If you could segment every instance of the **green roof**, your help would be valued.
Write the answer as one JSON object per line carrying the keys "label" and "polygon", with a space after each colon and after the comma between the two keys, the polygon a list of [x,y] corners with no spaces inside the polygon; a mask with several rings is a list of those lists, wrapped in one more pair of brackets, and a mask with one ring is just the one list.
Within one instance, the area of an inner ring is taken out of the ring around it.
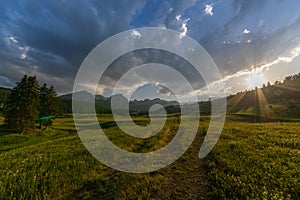
{"label": "green roof", "polygon": [[46,116],[39,118],[34,121],[43,121],[48,119],[52,119],[56,117],[54,116]]}

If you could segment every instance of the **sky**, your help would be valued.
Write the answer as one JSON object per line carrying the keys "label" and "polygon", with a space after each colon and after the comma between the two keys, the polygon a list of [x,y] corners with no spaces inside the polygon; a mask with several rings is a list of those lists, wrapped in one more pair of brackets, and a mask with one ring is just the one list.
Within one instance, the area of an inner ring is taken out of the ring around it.
{"label": "sky", "polygon": [[[40,82],[54,86],[59,94],[68,93],[72,91],[75,76],[81,64],[90,51],[103,41],[112,36],[126,30],[145,27],[159,27],[171,29],[180,32],[183,37],[190,37],[201,44],[212,58],[221,72],[227,94],[231,94],[243,90],[250,89],[268,82],[280,81],[286,76],[300,72],[300,1],[296,0],[283,1],[279,0],[220,0],[214,1],[186,0],[182,1],[142,0],[114,0],[106,1],[90,0],[74,1],[68,0],[46,1],[26,0],[2,0],[0,6],[0,87],[14,87],[16,83],[25,74],[37,76]],[[168,53],[141,51],[126,55],[116,61],[107,73],[98,92],[107,96],[112,93],[112,84],[126,66],[141,64],[155,59],[168,57]],[[141,78],[135,82],[129,83],[121,89],[125,93],[134,88],[138,89],[133,97],[138,99],[159,97],[168,99],[171,95],[168,89],[156,82],[147,83]],[[209,98],[204,86],[201,77],[194,77],[193,69],[187,63],[172,54],[165,63],[171,65],[175,64],[197,87],[196,95],[201,99]]]}

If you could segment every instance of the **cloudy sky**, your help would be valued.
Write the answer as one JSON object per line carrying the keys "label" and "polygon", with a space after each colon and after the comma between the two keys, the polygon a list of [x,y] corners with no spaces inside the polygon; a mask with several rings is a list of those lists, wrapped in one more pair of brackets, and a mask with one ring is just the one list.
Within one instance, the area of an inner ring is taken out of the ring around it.
{"label": "cloudy sky", "polygon": [[[227,93],[233,93],[258,86],[269,81],[282,80],[285,76],[300,72],[300,1],[296,0],[283,1],[279,0],[223,0],[211,1],[189,0],[180,1],[142,0],[112,0],[108,1],[88,0],[77,1],[65,0],[46,1],[26,0],[2,0],[0,6],[0,86],[11,87],[25,74],[36,75],[41,82],[52,83],[60,94],[71,92],[77,71],[85,58],[93,48],[109,37],[126,30],[144,27],[161,27],[179,31],[183,37],[188,36],[199,42],[211,56],[221,72]],[[138,91],[142,91],[140,96],[170,95],[167,89],[156,83],[147,84],[143,83]],[[119,72],[125,63],[132,65],[128,60],[145,57],[145,52],[137,52],[131,58],[127,55],[115,62],[116,71],[107,72],[107,79],[113,79],[115,72]],[[108,95],[111,91],[110,84],[101,87],[100,93]],[[175,56],[171,58],[180,66],[188,65]],[[187,74],[194,74],[190,67],[181,70]],[[147,56],[142,60],[150,62],[153,56]],[[202,84],[198,84],[201,92]]]}

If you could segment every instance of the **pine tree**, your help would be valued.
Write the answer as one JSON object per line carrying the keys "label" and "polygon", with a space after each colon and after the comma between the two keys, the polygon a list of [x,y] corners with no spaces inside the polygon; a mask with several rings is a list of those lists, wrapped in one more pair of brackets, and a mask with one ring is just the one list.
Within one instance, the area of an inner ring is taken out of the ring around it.
{"label": "pine tree", "polygon": [[[57,96],[56,92],[53,86],[51,84],[50,88],[47,88],[47,84],[44,84],[40,89],[39,97],[40,103],[39,112],[39,116],[42,117],[54,115],[56,115],[58,111],[57,103],[58,104],[56,96]],[[46,128],[50,125],[51,125],[52,121],[51,120],[47,120],[43,122],[45,123],[43,124],[47,127]],[[41,122],[40,126],[40,128],[42,124]]]}
{"label": "pine tree", "polygon": [[37,80],[35,76],[29,76],[25,75],[17,85],[15,88],[13,88],[8,99],[7,104],[4,115],[5,117],[5,121],[8,127],[13,129],[20,133],[24,132],[28,128],[34,127],[34,121],[38,115],[39,93],[39,88]]}

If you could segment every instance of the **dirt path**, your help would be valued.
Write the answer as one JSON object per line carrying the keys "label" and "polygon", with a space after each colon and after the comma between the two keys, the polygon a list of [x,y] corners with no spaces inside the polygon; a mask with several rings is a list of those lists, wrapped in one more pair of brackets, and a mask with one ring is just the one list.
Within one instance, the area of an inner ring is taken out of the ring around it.
{"label": "dirt path", "polygon": [[[98,179],[92,180],[78,190],[73,193],[69,199],[123,199],[159,199],[168,200],[181,199],[185,200],[190,199],[199,199],[197,200],[209,199],[207,194],[208,192],[208,184],[206,180],[203,164],[203,159],[199,160],[198,155],[203,138],[203,134],[198,133],[194,141],[185,154],[172,164],[160,170],[154,172],[143,174],[133,174],[121,172],[108,168],[101,170],[101,174],[104,179],[100,182]],[[158,181],[163,180],[163,183]]]}
{"label": "dirt path", "polygon": [[199,151],[203,138],[201,134],[197,134],[197,136],[191,146],[184,155],[171,165],[162,170],[161,169],[161,174],[168,178],[168,183],[158,195],[157,197],[161,199],[208,199],[208,184],[205,178],[203,167],[203,159],[199,160],[198,155]]}

